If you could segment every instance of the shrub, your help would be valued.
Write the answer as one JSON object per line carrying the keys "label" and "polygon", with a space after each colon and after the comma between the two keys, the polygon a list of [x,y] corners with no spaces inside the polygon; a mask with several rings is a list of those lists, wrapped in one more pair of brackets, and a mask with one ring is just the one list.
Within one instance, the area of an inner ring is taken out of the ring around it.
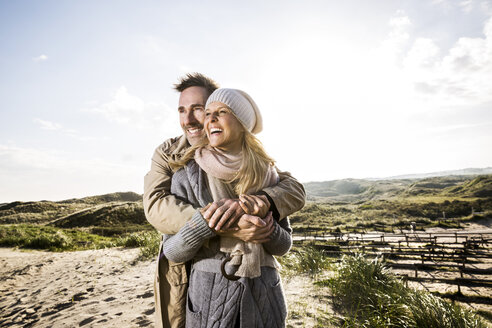
{"label": "shrub", "polygon": [[475,314],[457,305],[451,304],[439,297],[424,291],[419,291],[405,287],[403,283],[393,275],[389,271],[379,259],[370,261],[361,255],[344,256],[341,261],[336,267],[334,277],[322,282],[331,288],[335,308],[347,317],[346,326],[355,327],[451,327],[486,327],[482,320]]}
{"label": "shrub", "polygon": [[131,247],[140,247],[140,253],[139,260],[145,260],[150,259],[157,256],[160,243],[160,234],[156,231],[145,231],[139,232],[132,233],[126,236],[118,238],[116,243],[118,246]]}
{"label": "shrub", "polygon": [[62,250],[69,249],[73,247],[72,239],[64,234],[62,231],[57,231],[54,233],[42,233],[38,235],[26,239],[23,244],[22,247],[26,248],[41,249],[58,250]]}
{"label": "shrub", "polygon": [[0,246],[9,247],[16,247],[36,249],[46,249],[52,251],[56,251],[75,250],[114,247],[114,243],[112,239],[95,235],[82,231],[74,229],[63,229],[47,226],[23,224],[6,226],[0,225]]}
{"label": "shrub", "polygon": [[306,273],[313,276],[329,268],[331,264],[331,260],[327,257],[319,250],[312,246],[308,246],[297,249],[295,249],[283,256],[278,258],[279,262],[283,265],[284,271],[291,271],[285,273],[290,274],[299,274]]}

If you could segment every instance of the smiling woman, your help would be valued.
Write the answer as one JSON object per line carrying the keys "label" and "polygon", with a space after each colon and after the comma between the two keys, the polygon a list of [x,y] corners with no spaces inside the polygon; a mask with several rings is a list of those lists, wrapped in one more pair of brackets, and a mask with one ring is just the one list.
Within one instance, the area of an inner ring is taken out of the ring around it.
{"label": "smiling woman", "polygon": [[[261,115],[256,104],[249,95],[240,90],[222,88],[213,92],[206,102],[204,128],[207,138],[190,148],[181,160],[169,163],[178,171],[172,176],[171,192],[177,197],[199,208],[188,222],[174,235],[164,235],[162,247],[163,253],[170,262],[191,262],[186,308],[186,327],[207,327],[218,324],[222,327],[285,327],[286,306],[276,260],[273,256],[281,256],[288,252],[292,244],[291,229],[288,217],[273,221],[271,211],[267,216],[268,208],[262,208],[260,213],[255,214],[260,218],[265,217],[265,222],[273,223],[272,232],[263,243],[248,242],[236,238],[203,215],[210,202],[228,198],[247,199],[261,190],[278,184],[279,176],[275,168],[273,159],[268,156],[260,142],[253,134],[262,131]],[[243,208],[246,214],[254,214]],[[242,230],[240,219],[237,225]]]}
{"label": "smiling woman", "polygon": [[241,137],[244,131],[240,122],[236,118],[228,106],[220,102],[214,102],[206,109],[204,126],[205,124],[205,129],[210,146],[229,152],[236,153],[241,150],[242,143],[242,139]]}

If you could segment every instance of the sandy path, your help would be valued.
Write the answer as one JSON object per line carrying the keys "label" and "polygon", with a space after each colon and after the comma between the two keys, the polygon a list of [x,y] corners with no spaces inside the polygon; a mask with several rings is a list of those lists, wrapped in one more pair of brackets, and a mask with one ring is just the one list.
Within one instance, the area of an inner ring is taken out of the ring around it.
{"label": "sandy path", "polygon": [[[22,251],[6,248],[0,248],[0,327],[120,327],[154,327],[154,302],[152,285],[155,266],[155,261],[134,262],[139,252],[139,249],[110,249],[57,253],[38,251]],[[312,280],[306,276],[298,276],[282,280],[290,313],[287,327],[315,327],[319,316],[325,316],[328,309],[326,294],[312,284]]]}
{"label": "sandy path", "polygon": [[153,326],[154,301],[152,287],[154,265],[149,261],[132,264],[138,253],[139,249],[109,249],[60,253],[33,251],[26,252],[9,249],[0,248],[0,327],[77,327],[81,326],[92,327],[130,327]]}

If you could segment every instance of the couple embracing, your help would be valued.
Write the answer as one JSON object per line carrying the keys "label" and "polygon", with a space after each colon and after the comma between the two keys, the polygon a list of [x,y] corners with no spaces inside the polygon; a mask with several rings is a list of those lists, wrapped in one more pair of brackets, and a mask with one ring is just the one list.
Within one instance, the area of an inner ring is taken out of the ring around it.
{"label": "couple embracing", "polygon": [[163,236],[159,251],[154,287],[156,306],[156,327],[284,327],[287,309],[278,271],[279,265],[274,256],[281,256],[288,252],[292,244],[292,231],[287,216],[302,208],[306,199],[303,186],[287,172],[280,172],[255,135],[263,129],[261,114],[255,102],[245,91],[218,87],[216,82],[196,72],[183,77],[175,88],[180,94],[178,110],[184,135],[166,141],[155,150],[150,171],[145,175],[144,206],[147,219]]}

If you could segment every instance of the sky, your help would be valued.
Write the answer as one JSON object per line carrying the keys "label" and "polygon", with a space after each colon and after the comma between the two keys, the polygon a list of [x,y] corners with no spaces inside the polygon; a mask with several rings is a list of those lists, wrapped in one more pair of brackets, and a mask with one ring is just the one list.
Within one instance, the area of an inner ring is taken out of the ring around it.
{"label": "sky", "polygon": [[143,178],[148,170],[154,149],[165,140],[181,134],[177,112],[178,94],[171,87],[188,72],[200,72],[216,80],[221,86],[242,89],[251,95],[263,113],[264,129],[258,136],[281,170],[290,171],[300,182],[319,181],[347,178],[370,178],[468,168],[492,166],[492,0],[434,0],[256,1],[163,1],[96,0],[70,1],[0,0],[0,202],[39,200],[57,200],[122,191],[143,192]]}

